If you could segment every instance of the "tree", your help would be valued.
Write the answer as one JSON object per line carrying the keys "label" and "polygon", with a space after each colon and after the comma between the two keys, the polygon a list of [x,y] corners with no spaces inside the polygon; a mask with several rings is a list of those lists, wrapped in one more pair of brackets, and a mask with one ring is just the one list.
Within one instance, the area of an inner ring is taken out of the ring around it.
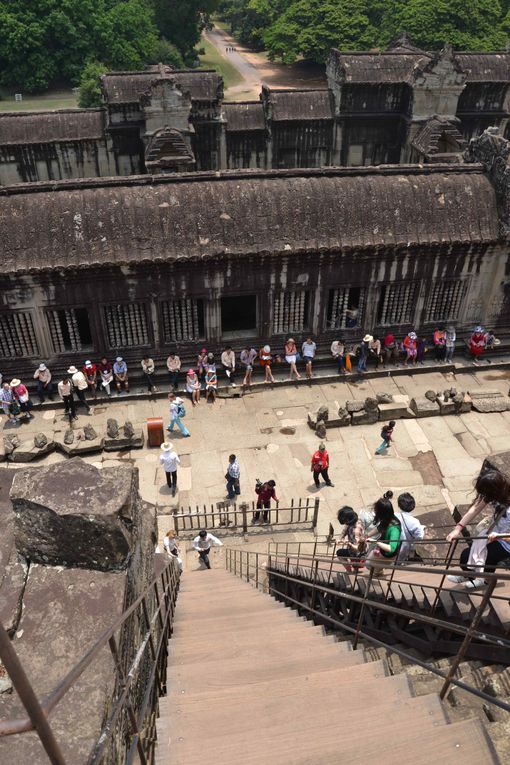
{"label": "tree", "polygon": [[199,42],[202,31],[207,24],[210,14],[217,9],[219,0],[152,0],[155,13],[155,20],[160,33],[163,37],[178,48],[185,61],[189,62],[195,58],[194,48]]}
{"label": "tree", "polygon": [[107,71],[107,67],[103,64],[98,62],[89,62],[85,67],[80,78],[79,93],[79,106],[82,108],[98,107],[102,105],[102,93],[100,83],[101,76]]}

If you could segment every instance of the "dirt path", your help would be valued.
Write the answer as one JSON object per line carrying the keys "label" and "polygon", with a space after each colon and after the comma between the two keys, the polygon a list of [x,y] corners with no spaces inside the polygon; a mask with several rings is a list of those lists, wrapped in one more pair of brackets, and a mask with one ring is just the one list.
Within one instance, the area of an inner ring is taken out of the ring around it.
{"label": "dirt path", "polygon": [[[221,56],[228,60],[240,73],[245,82],[228,89],[228,97],[239,99],[258,99],[262,85],[266,85],[275,88],[327,88],[327,83],[323,67],[303,61],[290,65],[286,65],[268,61],[264,55],[250,50],[238,42],[227,32],[215,26],[205,33],[210,43],[217,49]],[[236,48],[232,51],[226,51],[230,47]]]}

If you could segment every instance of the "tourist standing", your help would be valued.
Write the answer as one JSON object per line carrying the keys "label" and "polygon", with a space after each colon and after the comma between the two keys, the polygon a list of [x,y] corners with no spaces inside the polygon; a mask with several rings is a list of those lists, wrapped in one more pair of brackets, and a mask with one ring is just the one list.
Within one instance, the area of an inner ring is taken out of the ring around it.
{"label": "tourist standing", "polygon": [[69,417],[69,421],[77,419],[74,397],[73,386],[71,379],[68,377],[64,377],[63,380],[58,383],[57,387],[59,395],[64,404],[65,412]]}
{"label": "tourist standing", "polygon": [[415,332],[411,331],[405,336],[403,343],[406,354],[404,365],[407,366],[410,362],[416,365],[417,355],[417,336]]}
{"label": "tourist standing", "polygon": [[193,543],[193,548],[198,552],[200,561],[203,562],[207,569],[211,569],[209,555],[211,546],[223,546],[223,543],[216,537],[203,528],[194,540]]}
{"label": "tourist standing", "polygon": [[92,395],[95,400],[97,396],[97,366],[90,361],[92,360],[86,360],[82,370],[87,382],[89,390]]}
{"label": "tourist standing", "polygon": [[19,407],[25,418],[29,420],[33,417],[30,412],[33,403],[30,400],[28,391],[26,387],[18,378],[14,378],[11,382],[10,385],[14,398],[18,403]]}
{"label": "tourist standing", "polygon": [[5,382],[0,389],[0,403],[4,414],[16,424],[19,424],[19,420],[18,416],[20,411],[19,405],[15,398],[11,389],[9,383]]}
{"label": "tourist standing", "polygon": [[51,373],[44,363],[41,363],[34,374],[34,378],[37,382],[37,392],[41,405],[45,400],[46,394],[50,400],[53,400],[53,386]]}
{"label": "tourist standing", "polygon": [[235,372],[235,354],[233,350],[230,346],[227,346],[221,355],[221,361],[226,375],[230,382],[232,387],[236,387],[234,378]]}
{"label": "tourist standing", "polygon": [[345,360],[344,356],[345,350],[345,345],[343,340],[334,340],[332,343],[330,348],[332,356],[338,367],[338,373],[345,374]]}
{"label": "tourist standing", "polygon": [[72,383],[78,399],[86,409],[90,413],[90,407],[86,399],[85,393],[88,388],[88,384],[84,374],[73,365],[67,370],[67,374],[71,376]]}
{"label": "tourist standing", "polygon": [[443,326],[438,326],[434,331],[433,335],[433,339],[435,350],[436,360],[441,363],[445,360],[446,346],[446,332]]}
{"label": "tourist standing", "polygon": [[264,507],[263,518],[263,523],[269,523],[269,512],[272,498],[278,503],[275,491],[276,483],[273,479],[263,483],[257,480],[255,491],[257,495],[257,511],[254,513],[252,523],[256,523],[259,522],[261,511]]}
{"label": "tourist standing", "polygon": [[160,456],[160,462],[163,466],[165,472],[167,485],[171,490],[173,496],[175,496],[177,489],[177,468],[180,463],[180,459],[173,449],[173,444],[169,442],[164,442],[160,448],[162,452]]}
{"label": "tourist standing", "polygon": [[175,391],[178,389],[178,382],[179,374],[181,367],[181,362],[179,356],[174,353],[176,352],[170,352],[166,362],[166,364],[169,374],[171,388]]}
{"label": "tourist standing", "polygon": [[101,381],[101,386],[106,392],[108,397],[112,396],[111,395],[111,390],[110,386],[113,381],[113,371],[112,366],[105,357],[103,357],[98,367],[100,375]]}
{"label": "tourist standing", "polygon": [[398,500],[398,506],[400,511],[395,514],[401,524],[401,544],[397,562],[401,563],[408,559],[411,553],[415,553],[415,540],[420,540],[424,539],[425,533],[425,527],[412,514],[416,506],[414,497],[410,493],[406,492],[399,495]]}
{"label": "tourist standing", "polygon": [[285,345],[285,359],[289,365],[290,369],[289,380],[292,380],[293,375],[295,375],[296,379],[301,379],[301,375],[299,373],[297,369],[296,363],[297,359],[297,350],[295,342],[293,338],[289,338]]}
{"label": "tourist standing", "polygon": [[115,380],[118,395],[120,395],[122,386],[127,394],[129,392],[128,371],[126,362],[124,360],[122,356],[118,356],[113,366],[113,372]]}
{"label": "tourist standing", "polygon": [[370,334],[366,334],[360,344],[359,349],[359,357],[358,364],[357,368],[358,372],[362,373],[366,371],[366,363],[370,348],[370,345],[374,338]]}
{"label": "tourist standing", "polygon": [[270,382],[274,383],[275,381],[273,376],[271,367],[272,361],[271,350],[270,346],[266,344],[259,351],[259,361],[260,365],[264,368],[265,372],[265,378],[264,382],[266,383]]}
{"label": "tourist standing", "polygon": [[316,344],[311,337],[308,337],[302,345],[302,356],[305,363],[306,378],[312,379],[312,369],[313,363],[316,353]]}
{"label": "tourist standing", "polygon": [[209,401],[210,396],[212,399],[212,403],[216,403],[215,402],[217,391],[217,378],[216,367],[214,363],[214,357],[209,361],[207,370],[205,374],[205,382],[206,402]]}
{"label": "tourist standing", "polygon": [[226,474],[225,476],[227,493],[230,500],[234,499],[236,495],[240,495],[240,469],[238,461],[235,454],[231,454],[229,457],[229,461]]}
{"label": "tourist standing", "polygon": [[179,554],[179,549],[177,545],[177,534],[175,530],[169,530],[166,534],[163,541],[164,549],[167,554],[170,558],[175,558],[179,569],[181,572],[183,567],[182,561]]}
{"label": "tourist standing", "polygon": [[388,424],[383,426],[381,433],[382,442],[375,452],[378,455],[387,450],[392,442],[392,438],[393,432],[395,425],[395,421],[390,421]]}
{"label": "tourist standing", "polygon": [[157,392],[157,388],[154,381],[155,365],[153,359],[149,355],[145,355],[141,362],[142,370],[147,383],[147,389],[149,393],[153,392]]}
{"label": "tourist standing", "polygon": [[369,357],[375,359],[375,365],[376,371],[383,360],[380,339],[373,337],[369,344]]}
{"label": "tourist standing", "polygon": [[255,349],[246,347],[242,351],[240,355],[240,360],[241,364],[245,367],[245,375],[242,383],[243,387],[251,387],[253,368],[254,362],[257,357],[257,353]]}
{"label": "tourist standing", "polygon": [[325,446],[322,442],[317,451],[313,454],[311,462],[311,468],[313,475],[315,485],[318,489],[320,485],[319,476],[321,476],[325,482],[327,486],[333,486],[328,474],[329,464],[329,456]]}
{"label": "tourist standing", "polygon": [[194,406],[200,402],[201,390],[201,383],[194,369],[190,368],[187,373],[186,378],[186,391],[190,394],[192,405]]}
{"label": "tourist standing", "polygon": [[182,422],[182,419],[186,414],[183,401],[180,397],[176,397],[172,392],[168,396],[170,404],[170,421],[167,430],[171,432],[173,431],[175,425],[177,425],[184,437],[189,437],[190,433]]}
{"label": "tourist standing", "polygon": [[455,350],[456,336],[456,329],[451,325],[447,327],[445,337],[445,358],[446,362],[452,362]]}

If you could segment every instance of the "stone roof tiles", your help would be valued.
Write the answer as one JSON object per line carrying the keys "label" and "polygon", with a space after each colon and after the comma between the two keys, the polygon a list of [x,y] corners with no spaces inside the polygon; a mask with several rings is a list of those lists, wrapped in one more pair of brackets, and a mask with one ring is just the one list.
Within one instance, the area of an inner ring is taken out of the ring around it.
{"label": "stone roof tiles", "polygon": [[500,52],[496,53],[456,53],[455,57],[461,68],[467,72],[467,82],[510,82],[510,52]]}
{"label": "stone roof tiles", "polygon": [[47,143],[59,141],[80,141],[104,138],[104,109],[68,109],[61,110],[38,112],[8,112],[0,113],[0,145],[15,145]]}
{"label": "stone roof tiles", "polygon": [[445,243],[498,241],[498,218],[494,188],[479,166],[452,166],[436,165],[425,168],[406,166],[285,171],[241,171],[107,179],[53,183],[25,184],[0,188],[0,240],[2,244],[1,265],[3,272],[23,272],[96,266],[167,262],[237,255],[297,253]]}
{"label": "stone roof tiles", "polygon": [[333,109],[330,98],[330,94],[327,89],[301,90],[274,90],[266,88],[267,97],[271,107],[271,116],[274,121],[293,121],[325,120],[333,118]]}
{"label": "stone roof tiles", "polygon": [[107,102],[113,104],[119,104],[138,103],[139,99],[149,88],[152,82],[163,79],[174,81],[184,91],[189,91],[192,99],[199,101],[213,101],[223,96],[223,82],[221,76],[214,70],[175,70],[168,66],[161,65],[142,72],[113,72],[105,74],[102,78],[103,88]]}
{"label": "stone roof tiles", "polygon": [[263,106],[260,101],[254,101],[252,102],[228,102],[223,104],[223,108],[226,119],[226,132],[238,132],[260,130],[265,130],[265,120]]}

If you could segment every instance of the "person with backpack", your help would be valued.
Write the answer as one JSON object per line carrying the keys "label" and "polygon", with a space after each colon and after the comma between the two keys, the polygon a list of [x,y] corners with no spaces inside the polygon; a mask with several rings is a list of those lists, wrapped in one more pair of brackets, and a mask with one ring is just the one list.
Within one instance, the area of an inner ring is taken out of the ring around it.
{"label": "person with backpack", "polygon": [[319,476],[322,476],[327,486],[333,487],[334,486],[331,481],[328,474],[329,462],[329,456],[325,446],[322,442],[317,451],[313,454],[311,462],[311,470],[313,474],[314,482],[316,487],[319,488],[320,486]]}
{"label": "person with backpack", "polygon": [[184,437],[189,437],[190,433],[182,422],[182,418],[185,417],[186,413],[183,400],[175,395],[174,393],[170,393],[168,397],[170,404],[170,422],[167,428],[168,431],[173,431],[175,425],[177,425]]}
{"label": "person with backpack", "polygon": [[263,523],[269,523],[269,512],[271,500],[272,498],[278,503],[275,491],[276,483],[273,479],[263,483],[257,479],[256,484],[255,491],[257,495],[257,510],[253,516],[252,523],[257,523],[259,521],[262,508],[264,508],[263,517]]}
{"label": "person with backpack", "polygon": [[392,436],[395,425],[395,421],[391,421],[386,425],[384,425],[381,431],[381,437],[383,440],[379,447],[375,450],[375,454],[378,455],[388,449],[392,440]]}

